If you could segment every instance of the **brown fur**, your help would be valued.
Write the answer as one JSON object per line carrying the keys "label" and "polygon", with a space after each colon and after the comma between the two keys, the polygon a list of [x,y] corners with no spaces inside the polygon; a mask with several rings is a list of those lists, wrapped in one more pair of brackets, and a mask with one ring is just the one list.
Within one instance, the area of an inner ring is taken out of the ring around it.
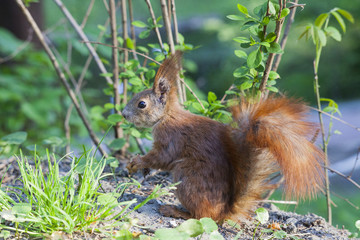
{"label": "brown fur", "polygon": [[[154,147],[144,157],[137,156],[129,163],[128,168],[130,172],[145,168],[161,169],[172,172],[175,182],[181,181],[177,188],[176,194],[182,204],[189,212],[183,212],[173,207],[165,206],[161,208],[161,212],[167,216],[187,218],[210,217],[218,221],[237,216],[248,216],[249,212],[265,192],[273,186],[267,182],[269,175],[279,170],[285,175],[285,189],[288,196],[293,195],[297,197],[313,196],[316,191],[322,184],[322,172],[320,163],[324,158],[320,150],[307,140],[308,135],[312,132],[313,125],[303,120],[306,108],[303,104],[283,97],[279,98],[270,97],[269,99],[252,104],[243,99],[240,105],[233,109],[234,120],[238,123],[238,128],[233,128],[205,117],[196,115],[184,110],[178,103],[175,83],[179,69],[179,62],[181,55],[178,51],[174,56],[166,60],[160,68],[156,76],[153,88],[135,95],[122,112],[124,117],[138,126],[145,127],[153,127]],[[142,101],[146,102],[146,108],[139,108],[138,103]]]}

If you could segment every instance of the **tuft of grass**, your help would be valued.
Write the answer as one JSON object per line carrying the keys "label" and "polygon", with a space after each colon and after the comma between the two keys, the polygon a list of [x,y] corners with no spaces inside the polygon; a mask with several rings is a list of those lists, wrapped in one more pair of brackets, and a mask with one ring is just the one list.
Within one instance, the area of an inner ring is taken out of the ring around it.
{"label": "tuft of grass", "polygon": [[[3,191],[0,187],[0,229],[4,229],[14,231],[16,235],[23,233],[34,235],[48,236],[55,232],[63,232],[70,235],[77,231],[96,231],[103,232],[107,229],[120,228],[125,225],[121,222],[132,222],[126,218],[128,214],[142,206],[151,199],[170,193],[159,186],[156,186],[153,192],[143,202],[139,203],[130,211],[130,206],[136,203],[136,199],[120,202],[118,200],[122,195],[128,186],[133,185],[140,187],[139,183],[135,181],[122,183],[117,187],[115,191],[107,193],[102,193],[98,191],[101,186],[100,180],[109,175],[103,175],[103,171],[106,163],[104,159],[98,161],[90,151],[86,151],[79,157],[74,157],[72,162],[70,171],[64,176],[59,176],[59,163],[63,158],[57,161],[54,155],[47,154],[48,171],[46,175],[42,168],[41,159],[34,155],[34,163],[30,164],[27,158],[20,151],[20,156],[16,157],[21,174],[22,187],[11,187],[12,190]],[[3,224],[2,219],[14,224]],[[10,194],[16,197],[9,197]],[[102,225],[98,223],[107,223]]]}

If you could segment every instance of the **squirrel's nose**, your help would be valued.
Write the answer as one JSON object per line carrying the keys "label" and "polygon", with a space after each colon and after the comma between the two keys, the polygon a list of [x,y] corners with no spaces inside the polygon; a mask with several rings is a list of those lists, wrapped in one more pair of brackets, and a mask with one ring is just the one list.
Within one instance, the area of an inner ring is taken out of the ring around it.
{"label": "squirrel's nose", "polygon": [[127,111],[125,110],[127,109],[123,109],[123,111],[121,113],[124,118],[127,119],[128,117],[129,116]]}

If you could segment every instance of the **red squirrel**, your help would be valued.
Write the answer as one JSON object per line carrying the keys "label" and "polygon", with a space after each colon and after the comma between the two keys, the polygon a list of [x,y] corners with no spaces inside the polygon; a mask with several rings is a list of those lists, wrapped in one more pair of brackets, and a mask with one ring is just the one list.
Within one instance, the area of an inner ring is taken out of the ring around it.
{"label": "red squirrel", "polygon": [[254,207],[264,194],[274,186],[269,181],[269,175],[279,171],[283,174],[285,181],[285,188],[286,196],[293,196],[300,198],[313,196],[322,185],[323,181],[323,172],[321,164],[324,160],[324,154],[308,138],[314,129],[314,124],[304,120],[308,108],[299,101],[281,97],[269,97],[256,102],[242,99],[238,105],[232,109],[233,117],[238,127],[223,124],[203,116],[193,114],[183,109],[178,100],[176,83],[180,68],[181,52],[177,51],[174,55],[165,60],[157,72],[152,89],[145,90],[135,95],[128,103],[122,112],[123,117],[138,127],[153,127],[152,131],[154,140],[153,147],[146,155],[134,157],[127,167],[130,173],[145,168],[159,169],[171,172],[175,182],[181,182],[177,185],[176,196],[187,211],[183,211],[173,206],[161,205],[160,212],[166,216],[184,218],[196,218],[209,217],[217,221],[236,218],[237,216],[248,217]]}

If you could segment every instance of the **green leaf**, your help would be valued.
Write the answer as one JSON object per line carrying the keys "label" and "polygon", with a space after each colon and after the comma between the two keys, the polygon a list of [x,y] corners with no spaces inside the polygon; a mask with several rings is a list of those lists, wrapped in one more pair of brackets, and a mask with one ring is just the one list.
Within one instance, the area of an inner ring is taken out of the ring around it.
{"label": "green leaf", "polygon": [[167,239],[176,240],[185,240],[189,239],[190,235],[185,232],[180,232],[180,231],[176,229],[171,229],[172,228],[168,229],[157,229],[155,232],[155,237],[161,240],[169,240]]}
{"label": "green leaf", "polygon": [[216,102],[217,97],[214,92],[209,91],[208,94],[208,101],[210,104],[214,102],[215,100]]}
{"label": "green leaf", "polygon": [[135,47],[142,52],[147,53],[149,53],[149,51],[146,47],[140,46]]}
{"label": "green leaf", "polygon": [[190,237],[195,237],[203,233],[204,231],[204,230],[200,221],[196,219],[189,219],[184,222],[179,226],[176,228],[179,232],[183,232],[187,233]]}
{"label": "green leaf", "polygon": [[247,55],[245,51],[241,50],[235,50],[234,52],[237,57],[241,58],[245,58],[246,60],[247,56]]}
{"label": "green leaf", "polygon": [[270,20],[269,16],[265,16],[262,21],[263,26],[264,25],[267,25],[270,21]]}
{"label": "green leaf", "polygon": [[43,140],[43,144],[56,146],[60,146],[63,142],[64,141],[60,138],[56,136],[52,136]]}
{"label": "green leaf", "polygon": [[283,239],[287,237],[287,233],[281,230],[277,231],[274,232],[274,237],[278,239]]}
{"label": "green leaf", "polygon": [[327,40],[325,32],[323,30],[316,27],[315,28],[316,33],[321,45],[324,46],[326,46]]}
{"label": "green leaf", "polygon": [[244,76],[248,73],[249,69],[247,67],[243,66],[241,67],[236,69],[233,74],[234,77],[239,78]]}
{"label": "green leaf", "polygon": [[210,233],[215,231],[218,230],[218,227],[215,221],[210,218],[201,218],[200,221],[201,222],[204,229],[207,234],[211,234]]}
{"label": "green leaf", "polygon": [[150,30],[146,30],[142,31],[139,35],[140,40],[141,39],[145,39],[146,38],[150,35]]}
{"label": "green leaf", "polygon": [[245,23],[240,29],[242,31],[243,31],[251,27],[260,24],[254,21],[249,21]]}
{"label": "green leaf", "polygon": [[250,40],[248,38],[244,37],[237,37],[232,39],[235,41],[241,43],[250,43]]}
{"label": "green leaf", "polygon": [[19,214],[26,215],[31,212],[31,204],[29,203],[16,203],[12,208],[12,213],[15,214]]}
{"label": "green leaf", "polygon": [[122,120],[122,116],[118,114],[112,114],[108,116],[107,120],[111,122],[112,124],[116,124],[117,122],[121,122]]}
{"label": "green leaf", "polygon": [[129,83],[136,86],[142,86],[143,84],[140,78],[138,77],[134,77],[129,79]]}
{"label": "green leaf", "polygon": [[212,232],[209,236],[209,239],[212,240],[224,240],[224,237],[217,231]]}
{"label": "green leaf", "polygon": [[268,48],[269,46],[270,48],[270,43],[266,42],[260,42],[259,44]]}
{"label": "green leaf", "polygon": [[278,43],[274,42],[271,43],[269,48],[267,48],[268,52],[272,53],[276,53],[279,54],[283,52],[280,45]]}
{"label": "green leaf", "polygon": [[342,37],[339,31],[335,28],[330,26],[331,27],[327,27],[325,30],[326,34],[331,37],[335,40],[339,42],[342,40]]}
{"label": "green leaf", "polygon": [[247,8],[240,4],[237,4],[238,9],[239,11],[247,16],[249,15]]}
{"label": "green leaf", "polygon": [[123,38],[119,36],[118,38],[117,36],[117,39],[119,43],[120,46],[123,46],[124,42],[124,39]]}
{"label": "green leaf", "polygon": [[354,19],[351,13],[345,10],[341,9],[337,9],[338,14],[339,13],[349,21],[352,23],[354,23]]}
{"label": "green leaf", "polygon": [[262,60],[262,54],[260,50],[260,48],[257,48],[259,49],[255,50],[248,55],[247,64],[249,68],[255,68],[259,66]]}
{"label": "green leaf", "polygon": [[245,90],[251,88],[253,86],[253,82],[249,80],[250,81],[246,81],[240,85],[240,90]]}
{"label": "green leaf", "polygon": [[268,2],[269,6],[268,4],[269,9],[269,13],[272,15],[275,15],[276,14],[276,10],[274,4],[270,1]]}
{"label": "green leaf", "polygon": [[126,144],[126,140],[121,138],[116,138],[118,139],[114,139],[109,145],[110,148],[114,150],[119,150]]}
{"label": "green leaf", "polygon": [[322,13],[324,14],[320,14],[317,18],[314,23],[314,25],[320,28],[321,28],[323,24],[324,24],[326,20],[329,16],[329,13]]}
{"label": "green leaf", "polygon": [[265,41],[271,43],[269,42],[273,42],[276,38],[276,34],[273,32],[271,32],[267,34],[265,38]]}
{"label": "green leaf", "polygon": [[140,28],[144,28],[147,27],[147,24],[141,21],[134,21],[133,20],[132,25]]}
{"label": "green leaf", "polygon": [[114,107],[114,104],[110,103],[106,103],[105,105],[104,103],[104,109],[108,110],[113,109],[114,109],[115,105]]}
{"label": "green leaf", "polygon": [[100,194],[102,195],[98,196],[97,201],[100,205],[117,205],[118,203],[116,196],[117,195],[111,192],[110,193]]}
{"label": "green leaf", "polygon": [[8,144],[12,144],[19,145],[23,143],[27,138],[27,133],[22,131],[20,131],[18,132],[12,133],[1,138],[4,141]]}
{"label": "green leaf", "polygon": [[235,15],[227,15],[226,17],[231,20],[238,21],[243,21],[244,19],[244,17],[243,16]]}
{"label": "green leaf", "polygon": [[133,137],[138,138],[142,137],[141,136],[141,133],[136,129],[135,128],[131,128],[130,133]]}
{"label": "green leaf", "polygon": [[331,12],[331,14],[335,17],[338,22],[344,33],[346,32],[346,26],[344,21],[340,14],[337,12]]}
{"label": "green leaf", "polygon": [[135,49],[133,41],[132,42],[131,38],[127,38],[126,40],[126,44],[127,48],[131,49]]}
{"label": "green leaf", "polygon": [[289,8],[285,8],[281,11],[280,18],[284,18],[285,17],[290,13],[290,9]]}
{"label": "green leaf", "polygon": [[269,89],[267,90],[277,93],[279,91],[276,87],[272,86],[269,86],[265,88]]}
{"label": "green leaf", "polygon": [[279,79],[280,77],[280,76],[277,72],[271,71],[270,71],[269,75],[269,79],[272,80]]}
{"label": "green leaf", "polygon": [[256,218],[261,224],[265,224],[268,220],[269,219],[269,215],[268,211],[264,208],[258,208],[258,210],[257,208],[255,212],[256,214]]}
{"label": "green leaf", "polygon": [[155,77],[156,71],[153,69],[152,69],[147,72],[145,74],[146,79],[150,79],[149,80]]}

